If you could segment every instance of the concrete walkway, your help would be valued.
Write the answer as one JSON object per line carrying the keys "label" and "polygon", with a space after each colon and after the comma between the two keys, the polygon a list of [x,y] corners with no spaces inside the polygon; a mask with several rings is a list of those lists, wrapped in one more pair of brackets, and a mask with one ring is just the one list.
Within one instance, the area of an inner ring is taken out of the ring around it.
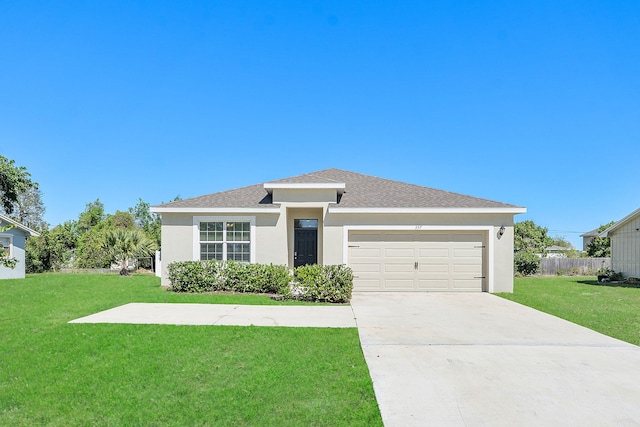
{"label": "concrete walkway", "polygon": [[403,426],[640,426],[640,348],[529,308],[486,293],[357,293],[351,298],[363,350],[370,372],[385,427]]}
{"label": "concrete walkway", "polygon": [[356,326],[352,309],[348,306],[255,306],[224,304],[187,304],[165,303],[131,303],[71,321],[68,323],[112,323],[145,324],[198,325],[278,326],[301,327],[318,327],[351,328]]}

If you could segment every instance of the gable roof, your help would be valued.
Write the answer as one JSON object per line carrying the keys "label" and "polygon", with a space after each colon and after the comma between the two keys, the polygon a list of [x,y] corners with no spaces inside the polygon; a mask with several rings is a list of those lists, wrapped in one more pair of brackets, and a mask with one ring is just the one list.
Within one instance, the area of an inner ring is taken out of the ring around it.
{"label": "gable roof", "polygon": [[603,231],[598,235],[601,237],[608,237],[608,234],[614,231],[635,218],[640,215],[640,208],[639,208],[615,223],[608,228]]}
{"label": "gable roof", "polygon": [[598,230],[599,230],[599,226],[598,228],[592,230],[588,232],[581,234],[580,233],[580,237],[595,237],[599,235],[600,234]]}
{"label": "gable roof", "polygon": [[218,211],[244,211],[248,210],[268,212],[279,212],[279,204],[274,204],[269,189],[284,187],[293,188],[297,185],[308,188],[345,188],[337,203],[330,203],[330,212],[339,212],[428,211],[459,212],[474,211],[521,213],[527,210],[518,206],[426,187],[338,169],[328,169],[269,182],[158,205],[152,208],[152,212],[196,212],[214,209]]}
{"label": "gable roof", "polygon": [[29,235],[37,237],[41,235],[40,234],[34,230],[30,228],[25,226],[19,222],[14,220],[9,217],[2,214],[0,214],[0,225],[3,223],[7,223],[18,229],[22,230],[23,231]]}

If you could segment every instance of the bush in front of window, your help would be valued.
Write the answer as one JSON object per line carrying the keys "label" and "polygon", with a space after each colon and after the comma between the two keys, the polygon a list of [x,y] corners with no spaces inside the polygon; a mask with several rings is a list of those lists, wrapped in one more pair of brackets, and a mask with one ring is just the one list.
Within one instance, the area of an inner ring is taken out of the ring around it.
{"label": "bush in front of window", "polygon": [[170,290],[177,292],[189,292],[193,293],[210,292],[215,290],[219,287],[218,284],[220,280],[220,263],[213,261],[188,261],[184,262],[175,262],[168,265],[170,285]]}
{"label": "bush in front of window", "polygon": [[280,298],[333,303],[345,303],[350,300],[353,287],[353,277],[352,270],[344,265],[310,265],[298,267],[294,270],[294,278],[286,266],[279,265],[253,264],[230,261],[212,261],[188,261],[172,263],[168,265],[170,285],[169,290],[176,292],[188,292],[197,293],[219,291],[228,291],[250,293],[262,293],[277,294]]}
{"label": "bush in front of window", "polygon": [[281,289],[288,288],[291,278],[288,268],[284,266],[259,264],[251,264],[232,261],[188,261],[171,263],[168,268],[170,284],[169,290],[176,292],[202,292],[225,291],[252,293],[281,293]]}

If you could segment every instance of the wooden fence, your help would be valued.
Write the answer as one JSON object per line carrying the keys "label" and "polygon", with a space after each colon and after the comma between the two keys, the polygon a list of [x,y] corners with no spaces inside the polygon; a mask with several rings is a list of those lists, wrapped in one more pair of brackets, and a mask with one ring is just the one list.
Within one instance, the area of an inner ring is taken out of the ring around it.
{"label": "wooden fence", "polygon": [[541,258],[540,275],[590,275],[595,276],[598,269],[603,268],[611,268],[611,258]]}

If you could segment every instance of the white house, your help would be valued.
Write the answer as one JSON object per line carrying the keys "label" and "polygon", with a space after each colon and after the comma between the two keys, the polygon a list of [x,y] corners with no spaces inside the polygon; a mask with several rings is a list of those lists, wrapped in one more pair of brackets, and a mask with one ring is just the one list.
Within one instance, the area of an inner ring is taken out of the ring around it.
{"label": "white house", "polygon": [[0,266],[0,279],[25,278],[25,252],[26,238],[29,236],[40,236],[37,232],[4,215],[0,214],[0,256],[17,259],[18,262],[14,268]]}
{"label": "white house", "polygon": [[601,237],[609,237],[611,241],[611,257],[612,269],[616,272],[622,273],[628,277],[640,278],[640,210],[639,208],[622,219],[616,222],[600,234]]}

